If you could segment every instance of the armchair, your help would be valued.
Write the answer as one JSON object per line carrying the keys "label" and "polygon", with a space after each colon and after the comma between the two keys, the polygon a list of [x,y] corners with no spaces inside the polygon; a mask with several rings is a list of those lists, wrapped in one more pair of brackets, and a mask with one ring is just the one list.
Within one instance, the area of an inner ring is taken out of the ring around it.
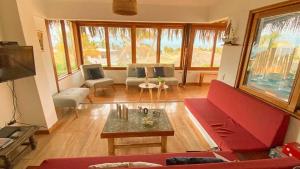
{"label": "armchair", "polygon": [[[82,65],[81,68],[82,73],[85,81],[84,85],[89,88],[93,88],[94,90],[94,96],[96,96],[97,90],[97,89],[102,88],[112,87],[113,90],[115,90],[114,85],[113,87],[114,82],[113,79],[105,77],[102,65],[100,64],[92,64],[88,65]],[[95,78],[91,77],[91,73],[90,73],[89,69],[96,69],[99,68],[101,77],[97,78]]]}

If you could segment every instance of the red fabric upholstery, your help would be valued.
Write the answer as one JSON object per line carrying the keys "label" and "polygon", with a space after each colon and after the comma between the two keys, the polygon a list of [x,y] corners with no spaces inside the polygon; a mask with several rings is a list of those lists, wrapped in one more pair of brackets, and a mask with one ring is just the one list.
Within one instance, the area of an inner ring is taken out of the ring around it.
{"label": "red fabric upholstery", "polygon": [[188,165],[174,166],[156,167],[150,168],[153,169],[292,169],[296,166],[300,166],[300,161],[299,161],[294,158],[284,158],[280,159],[267,159],[261,160],[243,161],[239,162],[221,163],[206,164]]}
{"label": "red fabric upholstery", "polygon": [[[38,169],[88,169],[89,164],[90,165],[109,162],[119,162],[138,161],[151,162],[156,163],[165,164],[165,159],[172,157],[213,157],[212,153],[205,152],[201,153],[196,153],[174,154],[161,154],[157,155],[125,156],[119,156],[99,157],[77,158],[72,158],[52,159],[44,161]],[[153,169],[291,169],[296,166],[300,166],[300,161],[294,158],[283,158],[281,159],[272,159],[260,160],[246,161],[236,162],[222,163],[208,164],[186,165],[171,166],[155,167],[150,167]],[[232,157],[232,154],[224,152],[219,153],[226,157]]]}
{"label": "red fabric upholstery", "polygon": [[194,116],[206,130],[222,151],[236,151],[240,152],[244,151],[263,150],[269,148],[263,144],[248,132],[245,129],[235,122],[227,115],[211,103],[206,99],[185,99],[185,104],[189,110],[193,113]]}
{"label": "red fabric upholstery", "polygon": [[229,151],[229,150],[242,152],[245,151],[264,150],[278,145],[282,145],[288,126],[289,120],[289,115],[286,113],[278,109],[255,98],[219,81],[212,81],[207,99],[185,99],[184,102],[186,106],[214,140],[220,147],[223,150]]}
{"label": "red fabric upholstery", "polygon": [[289,115],[283,111],[272,106],[266,103],[261,101],[254,97],[240,91],[224,83],[214,80],[211,85],[208,96],[208,100],[238,123],[249,132],[268,147],[273,147],[278,145],[282,145],[288,127],[289,121]]}
{"label": "red fabric upholstery", "polygon": [[[88,166],[96,164],[104,163],[121,162],[132,162],[139,161],[155,163],[163,165],[165,165],[165,161],[167,158],[176,157],[214,157],[213,153],[207,152],[202,152],[198,153],[182,153],[170,154],[148,155],[144,155],[122,156],[115,156],[95,157],[73,158],[68,158],[52,159],[46,160],[40,165],[39,169],[88,169]],[[220,152],[219,154],[230,160],[235,160],[236,158],[232,153],[226,152]]]}

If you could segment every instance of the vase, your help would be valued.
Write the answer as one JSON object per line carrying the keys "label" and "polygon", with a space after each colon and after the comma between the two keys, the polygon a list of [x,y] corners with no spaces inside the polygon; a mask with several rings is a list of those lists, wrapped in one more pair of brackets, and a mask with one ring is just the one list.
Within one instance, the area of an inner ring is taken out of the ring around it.
{"label": "vase", "polygon": [[147,76],[146,77],[145,82],[146,86],[148,86],[149,80]]}

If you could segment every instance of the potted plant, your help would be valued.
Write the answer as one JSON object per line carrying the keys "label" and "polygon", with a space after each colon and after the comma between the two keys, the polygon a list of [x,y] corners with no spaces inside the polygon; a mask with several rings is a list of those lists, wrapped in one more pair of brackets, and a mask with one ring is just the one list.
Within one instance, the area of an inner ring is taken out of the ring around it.
{"label": "potted plant", "polygon": [[163,88],[165,84],[165,80],[163,79],[159,76],[158,75],[158,80],[159,84],[158,84],[160,88]]}

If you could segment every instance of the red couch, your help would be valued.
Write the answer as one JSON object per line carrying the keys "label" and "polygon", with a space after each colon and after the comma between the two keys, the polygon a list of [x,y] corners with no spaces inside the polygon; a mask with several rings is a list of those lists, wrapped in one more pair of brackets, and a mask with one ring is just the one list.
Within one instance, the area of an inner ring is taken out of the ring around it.
{"label": "red couch", "polygon": [[[294,158],[286,158],[273,160],[269,159],[265,160],[259,160],[247,161],[224,163],[207,164],[203,164],[180,166],[165,166],[165,161],[167,158],[174,157],[213,157],[213,154],[209,152],[202,152],[200,153],[190,153],[170,154],[148,155],[121,156],[94,157],[76,158],[67,158],[53,159],[45,160],[40,166],[36,167],[28,167],[28,169],[88,169],[88,166],[91,165],[103,163],[118,162],[130,162],[139,161],[150,162],[159,164],[164,165],[163,167],[151,167],[154,169],[189,169],[210,169],[214,168],[223,169],[239,169],[243,168],[254,169],[286,169],[290,169],[296,166],[300,165],[300,161]],[[231,160],[235,159],[235,156],[228,152],[220,152],[219,154]]]}
{"label": "red couch", "polygon": [[241,91],[219,81],[216,80],[211,83],[209,92],[207,98],[189,98],[184,100],[185,107],[189,110],[219,147],[222,151],[248,152],[251,151],[262,151],[282,144],[289,124],[289,115],[285,112]]}

